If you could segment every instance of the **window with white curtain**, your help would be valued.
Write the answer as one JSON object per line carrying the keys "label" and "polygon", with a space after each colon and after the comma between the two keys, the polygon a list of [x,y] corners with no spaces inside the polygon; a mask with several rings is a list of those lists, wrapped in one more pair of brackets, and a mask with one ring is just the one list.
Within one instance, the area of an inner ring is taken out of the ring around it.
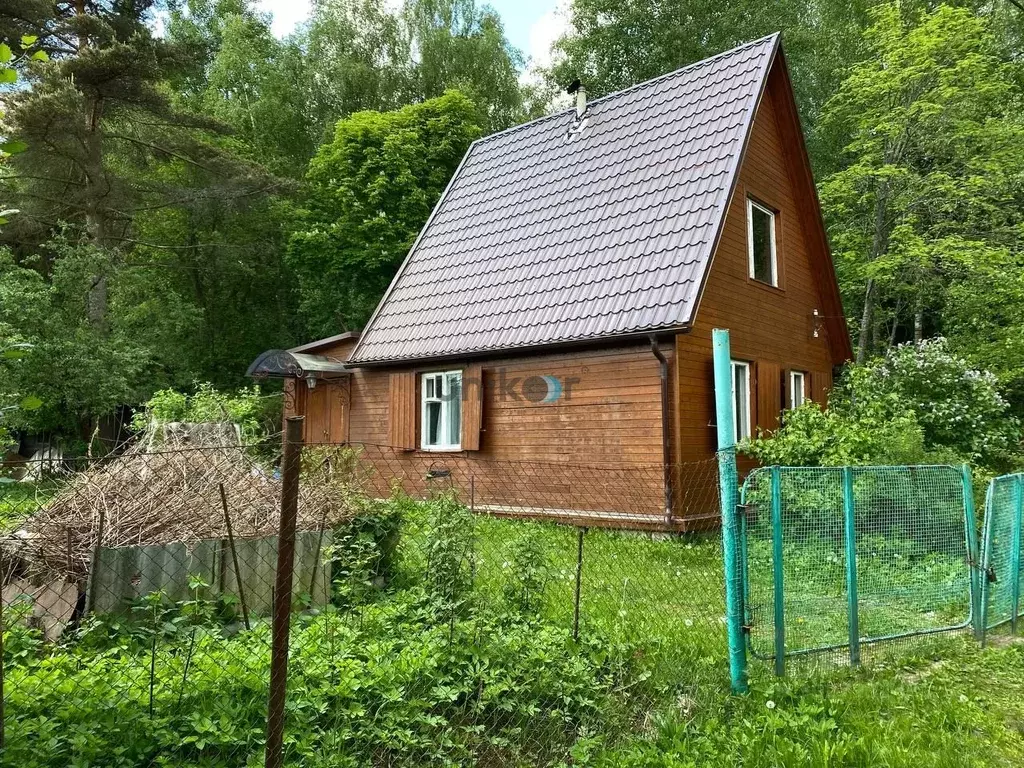
{"label": "window with white curtain", "polygon": [[424,373],[421,377],[421,447],[425,450],[459,450],[461,446],[462,371],[452,371]]}
{"label": "window with white curtain", "polygon": [[750,390],[750,365],[745,361],[731,361],[732,378],[733,413],[734,429],[734,438],[736,442],[751,437]]}
{"label": "window with white curtain", "polygon": [[792,410],[802,405],[806,398],[805,383],[806,380],[805,373],[801,371],[790,371],[790,385],[789,389],[790,397],[790,401],[789,405]]}

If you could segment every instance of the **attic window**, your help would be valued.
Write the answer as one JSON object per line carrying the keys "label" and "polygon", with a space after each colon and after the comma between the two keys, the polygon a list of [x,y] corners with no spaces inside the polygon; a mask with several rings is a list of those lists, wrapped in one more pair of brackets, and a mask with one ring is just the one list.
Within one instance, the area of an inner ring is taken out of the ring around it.
{"label": "attic window", "polygon": [[773,286],[778,286],[775,220],[776,216],[774,211],[748,198],[747,203],[749,271],[750,278]]}

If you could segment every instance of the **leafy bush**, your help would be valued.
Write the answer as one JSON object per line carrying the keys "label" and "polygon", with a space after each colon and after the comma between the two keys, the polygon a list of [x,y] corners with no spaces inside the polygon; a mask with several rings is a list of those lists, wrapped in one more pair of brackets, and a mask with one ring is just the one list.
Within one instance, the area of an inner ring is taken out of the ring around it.
{"label": "leafy bush", "polygon": [[870,464],[954,463],[967,461],[992,470],[1004,469],[1018,460],[1022,427],[1009,411],[1009,404],[999,393],[994,375],[971,368],[965,359],[951,353],[944,339],[939,338],[918,344],[904,344],[891,349],[886,356],[861,366],[851,366],[831,394],[827,412],[810,403],[784,414],[783,425],[774,435],[760,436],[741,448],[764,464],[799,466],[831,466]]}
{"label": "leafy bush", "polygon": [[885,357],[873,361],[864,368],[853,368],[850,386],[852,398],[880,401],[891,398],[904,404],[914,413],[923,433],[925,446],[930,450],[947,449],[967,459],[989,466],[1005,463],[1010,453],[1018,449],[1021,437],[1020,424],[1010,414],[1008,401],[1000,394],[995,375],[975,369],[963,358],[951,352],[945,339],[937,338],[914,344],[902,344],[890,350]]}
{"label": "leafy bush", "polygon": [[188,394],[171,389],[160,390],[147,402],[145,409],[135,414],[131,426],[137,431],[143,431],[152,424],[163,424],[173,422],[201,423],[212,422],[230,422],[238,425],[244,441],[260,438],[277,429],[281,414],[280,398],[262,395],[258,386],[240,389],[232,393],[218,391],[210,383],[198,383],[194,393]]}
{"label": "leafy bush", "polygon": [[553,575],[542,527],[536,526],[528,526],[523,528],[512,544],[510,555],[510,577],[504,586],[504,598],[510,610],[525,616],[531,616],[539,614],[542,608],[544,590]]}
{"label": "leafy bush", "polygon": [[[525,622],[464,606],[460,615],[439,622],[434,597],[419,589],[408,589],[346,615],[333,608],[299,618],[293,626],[286,743],[290,761],[305,766],[352,765],[445,765],[473,763],[481,754],[504,764],[551,764],[565,754],[583,733],[626,723],[608,672],[607,648],[599,636],[577,645],[566,630],[540,621]],[[7,762],[31,768],[85,764],[124,766],[151,764],[238,766],[261,758],[269,665],[269,627],[263,622],[233,637],[215,628],[204,609],[202,622],[167,618],[190,615],[188,606],[168,607],[156,596],[140,605],[140,611],[101,632],[92,627],[93,641],[14,658],[7,669]],[[148,703],[151,662],[154,676],[152,715]]]}
{"label": "leafy bush", "polygon": [[365,601],[369,595],[392,582],[397,572],[398,547],[405,508],[402,497],[397,496],[384,502],[361,504],[352,519],[343,525],[336,526],[332,532],[332,544],[324,550],[324,560],[330,564],[332,578],[332,601],[340,607],[358,604]]}
{"label": "leafy bush", "polygon": [[427,593],[441,610],[450,613],[458,612],[466,604],[472,584],[471,574],[474,519],[468,509],[459,502],[454,491],[437,493],[427,505],[428,517],[425,540],[426,568],[424,583]]}

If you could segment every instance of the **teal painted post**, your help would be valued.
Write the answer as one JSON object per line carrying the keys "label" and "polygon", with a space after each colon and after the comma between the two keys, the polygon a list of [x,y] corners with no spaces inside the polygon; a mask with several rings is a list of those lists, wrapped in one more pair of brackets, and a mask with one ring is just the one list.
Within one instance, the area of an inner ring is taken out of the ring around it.
{"label": "teal painted post", "polygon": [[774,633],[774,663],[776,676],[785,675],[785,630],[783,548],[781,473],[779,466],[772,466],[770,472],[772,539],[773,561]]}
{"label": "teal painted post", "polygon": [[855,666],[860,664],[859,607],[858,601],[855,505],[853,471],[850,467],[844,467],[842,476],[843,492],[844,526],[847,594],[848,598],[848,628],[850,664]]}
{"label": "teal painted post", "polygon": [[961,470],[964,498],[965,532],[969,563],[971,615],[975,638],[981,641],[984,636],[984,629],[982,625],[981,596],[981,563],[979,557],[978,531],[976,523],[972,478],[970,467],[964,463]]}
{"label": "teal painted post", "polygon": [[980,602],[980,626],[978,633],[981,645],[985,648],[988,623],[988,606],[991,586],[987,577],[991,561],[991,541],[993,518],[993,496],[995,485],[995,480],[991,480],[987,488],[984,508],[983,537],[981,542],[982,570]]}
{"label": "teal painted post", "polygon": [[746,648],[743,631],[742,573],[739,554],[737,501],[738,501],[733,414],[732,376],[729,334],[728,330],[714,329],[713,334],[713,352],[719,470],[723,561],[726,595],[726,618],[728,638],[731,686],[733,693],[745,693],[747,689]]}
{"label": "teal painted post", "polygon": [[[753,618],[747,597],[750,593],[748,545],[747,532],[747,516],[744,514],[739,516],[738,523],[739,527],[738,534],[740,543],[739,550],[741,573],[741,590],[740,597],[743,608],[743,620],[744,626],[750,626]],[[747,487],[745,482],[739,489],[739,504],[741,508],[746,509],[747,499]],[[746,647],[749,651],[750,639],[750,634],[745,632]]]}
{"label": "teal painted post", "polygon": [[1011,561],[1010,571],[1012,575],[1011,592],[1012,609],[1011,618],[1011,632],[1015,635],[1017,631],[1017,624],[1020,601],[1020,583],[1022,524],[1022,515],[1024,515],[1024,477],[1018,475],[1014,480],[1013,503],[1013,519]]}

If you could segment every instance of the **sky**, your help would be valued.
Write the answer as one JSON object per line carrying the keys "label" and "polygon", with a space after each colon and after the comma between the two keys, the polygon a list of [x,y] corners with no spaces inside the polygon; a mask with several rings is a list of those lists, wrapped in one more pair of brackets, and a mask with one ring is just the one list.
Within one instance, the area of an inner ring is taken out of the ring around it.
{"label": "sky", "polygon": [[[525,54],[534,66],[545,66],[549,61],[550,44],[559,36],[564,28],[564,16],[557,11],[559,0],[488,0],[487,4],[491,5],[500,15],[504,21],[506,34],[511,43]],[[310,10],[310,0],[258,0],[257,4],[263,11],[273,15],[272,30],[276,36],[282,37],[290,33],[297,25],[308,17]]]}

